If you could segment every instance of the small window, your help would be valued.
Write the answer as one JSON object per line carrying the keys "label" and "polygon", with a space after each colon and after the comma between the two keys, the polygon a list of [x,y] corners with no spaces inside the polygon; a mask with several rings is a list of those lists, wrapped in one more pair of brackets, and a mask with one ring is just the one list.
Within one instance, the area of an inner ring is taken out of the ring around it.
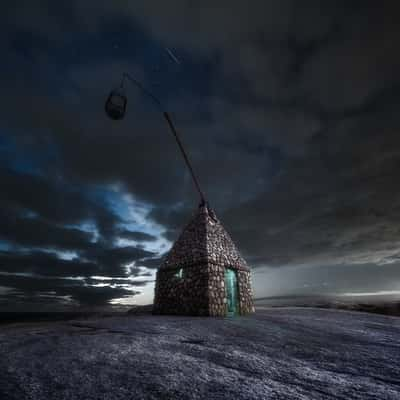
{"label": "small window", "polygon": [[174,275],[176,278],[181,279],[183,278],[183,269],[181,268],[177,270]]}

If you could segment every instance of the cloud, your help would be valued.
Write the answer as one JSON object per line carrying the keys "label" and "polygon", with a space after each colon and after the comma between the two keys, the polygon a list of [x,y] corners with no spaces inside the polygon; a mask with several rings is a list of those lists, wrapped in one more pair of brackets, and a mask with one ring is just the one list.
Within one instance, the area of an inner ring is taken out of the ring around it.
{"label": "cloud", "polygon": [[22,307],[26,310],[31,308],[36,311],[39,304],[44,303],[45,309],[53,310],[70,308],[71,307],[82,307],[107,306],[112,298],[119,298],[130,297],[140,293],[140,290],[134,290],[134,286],[142,286],[144,283],[131,284],[130,288],[105,286],[86,286],[80,281],[76,281],[65,279],[43,279],[43,277],[28,277],[11,275],[7,276],[1,275],[2,281],[6,287],[17,288],[13,296],[7,295],[3,297],[0,296],[0,305],[5,309],[8,307],[13,309]]}
{"label": "cloud", "polygon": [[358,264],[354,265],[346,264],[330,264],[315,266],[306,265],[294,267],[284,267],[279,269],[273,268],[258,271],[255,283],[255,290],[259,295],[262,291],[259,282],[261,282],[267,287],[267,291],[271,295],[279,295],[283,292],[289,295],[345,295],[369,293],[371,295],[375,294],[380,296],[394,292],[399,291],[399,283],[400,273],[398,262],[381,266],[373,264]]}
{"label": "cloud", "polygon": [[97,264],[87,261],[82,261],[78,259],[68,260],[63,260],[52,254],[38,251],[37,251],[23,253],[19,252],[0,252],[0,268],[1,272],[6,272],[12,274],[27,274],[54,277],[89,277],[97,274],[99,268]]}
{"label": "cloud", "polygon": [[121,269],[127,265],[135,261],[140,260],[153,255],[153,253],[140,248],[131,246],[123,247],[113,247],[111,248],[103,247],[99,246],[94,246],[89,250],[83,254],[84,258],[95,260],[100,267],[99,269],[100,275],[111,276],[117,277],[125,274],[121,273]]}
{"label": "cloud", "polygon": [[[104,101],[110,89],[118,84],[121,71],[129,71],[158,94],[173,117],[208,199],[252,266],[259,268],[304,265],[345,265],[349,267],[371,263],[386,265],[398,258],[399,193],[396,188],[399,169],[399,103],[398,6],[392,1],[378,7],[371,2],[330,2],[306,1],[300,6],[294,1],[254,1],[250,7],[242,1],[190,3],[176,0],[163,7],[159,2],[71,2],[64,6],[49,4],[40,8],[25,1],[5,6],[1,16],[6,33],[1,40],[7,62],[2,71],[0,163],[1,213],[0,237],[12,246],[4,272],[20,271],[53,277],[52,265],[61,270],[59,277],[93,270],[95,275],[123,279],[129,276],[126,265],[131,264],[135,276],[140,266],[155,270],[167,248],[156,249],[160,234],[173,241],[196,208],[197,199],[190,177],[161,114],[134,87],[128,89],[128,114],[122,123],[109,122],[104,114]],[[122,189],[113,196],[128,195],[146,206],[141,221],[109,204],[107,189],[115,184]],[[59,260],[53,254],[66,250],[78,255],[76,260]],[[93,298],[105,303],[113,291],[101,290]],[[178,56],[181,64],[170,63],[165,46]],[[115,245],[121,239],[141,243],[129,248]],[[161,228],[154,232],[142,229],[149,221]],[[76,301],[86,297],[73,287]]]}
{"label": "cloud", "polygon": [[148,269],[156,269],[160,267],[162,263],[163,258],[162,257],[159,257],[155,258],[147,258],[140,260],[137,264],[140,266],[142,266]]}
{"label": "cloud", "polygon": [[[76,224],[86,220],[94,220],[101,233],[106,235],[113,231],[115,226],[122,221],[115,214],[102,205],[93,201],[87,196],[85,192],[80,190],[79,186],[75,187],[59,179],[52,177],[50,171],[47,177],[36,175],[26,172],[22,172],[11,170],[6,168],[1,169],[0,176],[0,183],[3,189],[2,195],[0,201],[2,209],[5,214],[11,212],[15,216],[9,215],[10,220],[8,224],[12,224],[11,218],[23,217],[23,213],[30,213],[39,217],[38,222],[43,224],[43,230],[46,230],[45,223],[62,225],[69,224]],[[25,221],[27,225],[31,221]],[[3,217],[7,218],[7,214]]]}
{"label": "cloud", "polygon": [[[142,275],[143,270],[126,267],[136,261],[153,256],[153,253],[135,246],[123,247],[115,247],[114,242],[121,233],[136,235],[136,239],[147,240],[154,238],[150,235],[140,232],[132,232],[121,228],[122,219],[109,208],[106,201],[100,202],[89,192],[72,188],[68,182],[53,180],[49,177],[5,169],[0,173],[0,179],[4,191],[0,201],[1,207],[1,214],[0,238],[7,243],[8,250],[0,252],[0,270],[2,282],[14,288],[3,296],[2,306],[6,307],[8,298],[38,306],[53,299],[56,307],[107,305],[112,298],[131,297],[141,292],[132,288],[145,285],[146,281],[136,282],[132,278]],[[104,276],[109,277],[106,285],[98,286],[99,282],[92,276]],[[62,259],[64,252],[71,252],[69,259]],[[89,221],[93,222],[89,231],[85,225]]]}
{"label": "cloud", "polygon": [[75,228],[68,228],[57,226],[39,218],[32,217],[32,218],[1,213],[2,224],[0,228],[0,238],[24,246],[44,247],[49,249],[68,250],[79,250],[91,244],[92,234]]}
{"label": "cloud", "polygon": [[142,242],[152,242],[158,239],[157,238],[157,237],[147,233],[139,231],[132,231],[124,229],[119,231],[118,235],[122,238],[135,241]]}

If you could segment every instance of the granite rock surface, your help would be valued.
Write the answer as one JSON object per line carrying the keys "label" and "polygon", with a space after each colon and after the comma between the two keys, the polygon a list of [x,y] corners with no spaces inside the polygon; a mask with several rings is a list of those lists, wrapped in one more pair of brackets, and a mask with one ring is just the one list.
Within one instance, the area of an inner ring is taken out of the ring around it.
{"label": "granite rock surface", "polygon": [[58,399],[62,400],[127,399],[261,399],[309,400],[314,399],[376,399],[396,400],[400,399],[400,318],[345,311],[312,309],[276,308],[261,310],[246,317],[230,318],[210,318],[142,315],[50,323],[11,325],[0,327],[0,400],[37,400]]}

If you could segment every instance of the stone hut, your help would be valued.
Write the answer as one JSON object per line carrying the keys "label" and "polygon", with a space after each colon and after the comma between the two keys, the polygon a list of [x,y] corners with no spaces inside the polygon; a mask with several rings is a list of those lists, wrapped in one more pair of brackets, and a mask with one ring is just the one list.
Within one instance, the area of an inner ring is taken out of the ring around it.
{"label": "stone hut", "polygon": [[196,214],[180,235],[157,272],[153,313],[164,314],[214,316],[243,315],[254,311],[251,284],[250,270],[245,261],[239,253],[230,237],[212,210],[206,205],[201,205]]}

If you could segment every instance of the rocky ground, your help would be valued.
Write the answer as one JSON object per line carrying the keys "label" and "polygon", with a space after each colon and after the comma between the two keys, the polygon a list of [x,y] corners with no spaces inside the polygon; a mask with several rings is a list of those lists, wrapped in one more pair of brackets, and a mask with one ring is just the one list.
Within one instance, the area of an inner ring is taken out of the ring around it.
{"label": "rocky ground", "polygon": [[291,308],[262,309],[250,317],[224,319],[177,317],[157,317],[149,315],[135,315],[49,323],[4,325],[0,329],[0,399],[69,399],[344,399],[400,399],[400,318],[363,313],[333,310]]}

